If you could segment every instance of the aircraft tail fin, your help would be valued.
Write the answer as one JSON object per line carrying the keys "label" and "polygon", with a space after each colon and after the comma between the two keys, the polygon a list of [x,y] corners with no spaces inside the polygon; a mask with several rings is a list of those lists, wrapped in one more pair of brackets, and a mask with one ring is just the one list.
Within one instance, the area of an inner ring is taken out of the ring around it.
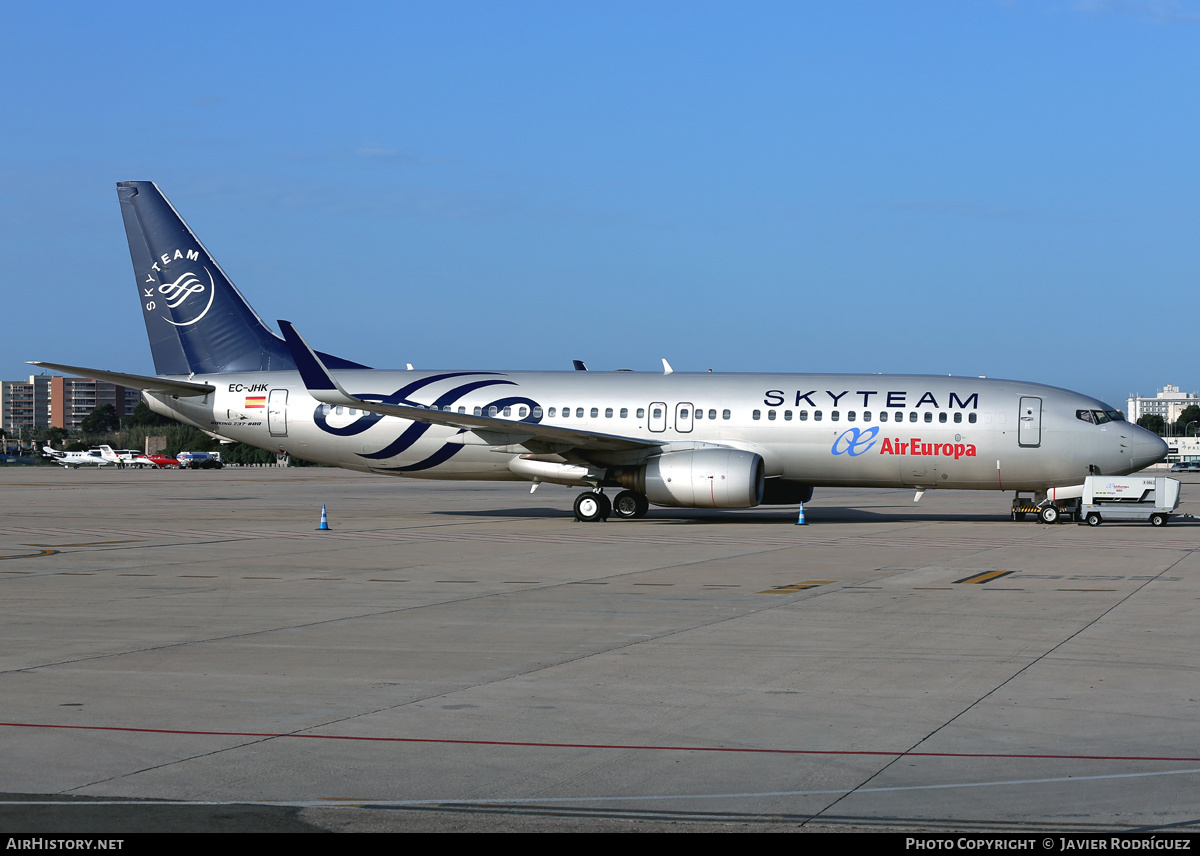
{"label": "aircraft tail fin", "polygon": [[[262,321],[155,184],[147,181],[129,181],[116,184],[142,308],[157,375],[179,375],[276,370],[294,370],[296,366],[285,342],[271,331]],[[366,368],[358,364],[332,356],[330,365],[339,368]]]}

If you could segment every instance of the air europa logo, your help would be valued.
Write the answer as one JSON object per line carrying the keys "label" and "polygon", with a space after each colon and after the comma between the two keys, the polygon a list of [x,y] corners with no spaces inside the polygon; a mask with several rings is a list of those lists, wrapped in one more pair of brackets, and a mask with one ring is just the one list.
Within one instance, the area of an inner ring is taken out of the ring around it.
{"label": "air europa logo", "polygon": [[926,456],[936,456],[951,457],[956,460],[962,457],[976,457],[976,448],[974,444],[952,443],[930,443],[922,442],[921,438],[914,438],[910,441],[893,440],[885,437],[880,450],[880,454],[891,455]]}
{"label": "air europa logo", "polygon": [[853,457],[863,454],[873,446],[879,431],[879,427],[873,427],[864,431],[858,428],[851,428],[839,435],[834,442],[831,451],[833,455],[847,454]]}

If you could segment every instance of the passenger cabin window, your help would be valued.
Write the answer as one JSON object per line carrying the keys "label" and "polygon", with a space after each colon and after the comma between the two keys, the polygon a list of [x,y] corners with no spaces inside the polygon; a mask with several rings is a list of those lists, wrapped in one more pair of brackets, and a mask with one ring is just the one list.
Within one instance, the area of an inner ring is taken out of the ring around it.
{"label": "passenger cabin window", "polygon": [[[532,414],[535,419],[541,419],[543,414],[541,406],[535,406],[533,409]],[[524,410],[524,408],[521,409]]]}
{"label": "passenger cabin window", "polygon": [[927,423],[931,423],[933,420],[933,413],[927,410],[924,415],[924,421]]}
{"label": "passenger cabin window", "polygon": [[784,421],[791,421],[793,418],[793,412],[790,410],[784,410]]}
{"label": "passenger cabin window", "polygon": [[726,408],[723,412],[722,418],[725,420],[731,419],[731,411]]}
{"label": "passenger cabin window", "polygon": [[[662,410],[659,408],[653,408],[652,412],[651,417],[656,420],[662,418]],[[638,413],[641,413],[640,409]]]}
{"label": "passenger cabin window", "polygon": [[[717,411],[714,409],[710,409],[708,412],[708,419],[713,420],[717,419]],[[728,418],[728,416],[725,417]]]}
{"label": "passenger cabin window", "polygon": [[852,422],[856,420],[856,411],[849,411],[847,414],[847,421]]}
{"label": "passenger cabin window", "polygon": [[773,422],[776,418],[776,410],[768,410],[768,420]]}
{"label": "passenger cabin window", "polygon": [[479,406],[475,406],[473,410],[473,415],[478,416],[482,415],[481,407]]}
{"label": "passenger cabin window", "polygon": [[636,419],[640,419],[644,418],[645,414],[645,408],[638,408],[636,411]]}
{"label": "passenger cabin window", "polygon": [[620,418],[624,419],[628,417],[628,408],[620,408]]}
{"label": "passenger cabin window", "polygon": [[590,414],[591,418],[598,418],[599,414],[599,409],[593,406],[590,410]]}
{"label": "passenger cabin window", "polygon": [[761,411],[757,409],[752,412],[752,420],[761,420]]}
{"label": "passenger cabin window", "polygon": [[548,417],[553,418],[556,416],[556,407],[550,407],[548,411]]}
{"label": "passenger cabin window", "polygon": [[584,408],[578,407],[575,412],[576,418],[580,419],[584,418]]}
{"label": "passenger cabin window", "polygon": [[695,412],[695,419],[700,420],[704,419],[704,410],[698,408]]}
{"label": "passenger cabin window", "polygon": [[488,409],[488,417],[495,417],[498,412],[498,408],[495,406],[490,406]]}
{"label": "passenger cabin window", "polygon": [[822,421],[822,411],[818,410],[814,410],[813,417],[814,421]]}
{"label": "passenger cabin window", "polygon": [[918,421],[918,413],[914,411],[910,413],[909,421],[914,423]]}
{"label": "passenger cabin window", "polygon": [[840,417],[840,411],[834,409],[830,415],[831,421],[839,421]]}
{"label": "passenger cabin window", "polygon": [[957,411],[954,415],[954,423],[962,423],[962,413]]}
{"label": "passenger cabin window", "polygon": [[863,416],[863,421],[868,422],[872,421],[872,411],[864,411]]}
{"label": "passenger cabin window", "polygon": [[808,421],[808,410],[800,410],[798,414],[800,421]]}
{"label": "passenger cabin window", "polygon": [[881,411],[879,415],[879,422],[888,422],[888,413],[885,411]]}

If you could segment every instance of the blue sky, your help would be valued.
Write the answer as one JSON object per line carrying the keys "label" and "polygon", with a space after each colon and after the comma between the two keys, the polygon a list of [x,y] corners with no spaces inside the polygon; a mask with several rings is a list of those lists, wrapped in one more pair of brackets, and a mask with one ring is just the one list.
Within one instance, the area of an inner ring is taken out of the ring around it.
{"label": "blue sky", "polygon": [[23,360],[40,359],[145,373],[152,370],[114,188],[116,180],[154,179],[265,319],[288,318],[319,348],[380,367],[567,369],[579,357],[595,369],[657,369],[665,355],[677,370],[903,372],[1014,377],[1078,389],[1124,407],[1125,396],[1173,382],[1190,391],[1200,386],[1190,345],[1200,312],[1200,0],[925,3],[487,2],[113,4],[8,2],[1,5],[0,251],[8,278],[0,331],[0,372],[6,380],[29,375]]}

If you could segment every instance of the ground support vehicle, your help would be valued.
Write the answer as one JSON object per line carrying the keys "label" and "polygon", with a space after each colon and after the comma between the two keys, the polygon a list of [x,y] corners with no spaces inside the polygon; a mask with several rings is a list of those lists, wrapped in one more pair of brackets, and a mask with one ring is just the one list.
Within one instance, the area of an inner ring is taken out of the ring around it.
{"label": "ground support vehicle", "polygon": [[1165,477],[1090,476],[1085,479],[1080,508],[1080,519],[1094,527],[1102,522],[1124,520],[1147,521],[1157,528],[1166,525],[1172,512],[1179,507],[1180,484],[1178,480]]}

